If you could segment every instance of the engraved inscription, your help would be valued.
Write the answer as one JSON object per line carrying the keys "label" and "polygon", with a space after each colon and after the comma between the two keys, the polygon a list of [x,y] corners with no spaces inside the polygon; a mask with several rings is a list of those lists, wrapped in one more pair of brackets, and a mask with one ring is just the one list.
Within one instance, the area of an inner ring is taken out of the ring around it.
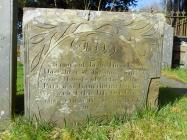
{"label": "engraved inscription", "polygon": [[0,50],[5,46],[3,44],[5,43],[1,43],[3,40],[3,42],[7,40],[7,37],[5,35],[1,34],[0,33]]}
{"label": "engraved inscription", "polygon": [[[40,67],[38,75],[38,88],[37,95],[35,95],[35,103],[43,106],[51,105],[57,107],[55,113],[68,115],[83,111],[89,116],[91,109],[93,114],[103,114],[103,110],[107,108],[110,110],[117,108],[119,109],[115,113],[125,112],[126,106],[137,106],[145,99],[146,91],[144,85],[139,84],[145,82],[147,76],[145,70],[146,68],[142,65],[143,61],[136,55],[136,51],[131,44],[126,41],[119,39],[119,37],[111,32],[111,34],[104,32],[97,31],[95,32],[86,32],[77,34],[66,36],[66,40],[62,39],[54,40],[54,42],[58,42],[58,44],[53,45],[46,54]],[[99,103],[102,103],[97,110],[93,110],[93,106]],[[105,103],[107,99],[109,103]]]}
{"label": "engraved inscription", "polygon": [[3,41],[7,39],[8,38],[4,35],[1,35],[0,33],[0,41]]}

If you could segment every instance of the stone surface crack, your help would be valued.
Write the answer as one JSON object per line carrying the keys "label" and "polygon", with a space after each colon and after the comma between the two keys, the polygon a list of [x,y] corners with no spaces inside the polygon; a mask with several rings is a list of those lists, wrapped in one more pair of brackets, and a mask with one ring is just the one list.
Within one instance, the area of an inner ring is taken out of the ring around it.
{"label": "stone surface crack", "polygon": [[90,21],[91,14],[91,10],[90,12],[89,10],[88,17],[87,21]]}

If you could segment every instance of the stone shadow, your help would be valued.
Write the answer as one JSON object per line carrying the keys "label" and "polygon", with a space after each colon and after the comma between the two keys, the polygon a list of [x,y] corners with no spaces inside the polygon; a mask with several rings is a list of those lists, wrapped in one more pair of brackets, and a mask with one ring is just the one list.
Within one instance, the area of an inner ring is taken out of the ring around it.
{"label": "stone shadow", "polygon": [[161,87],[159,91],[158,103],[159,109],[160,109],[165,106],[169,104],[171,104],[172,105],[175,101],[180,99],[186,96],[187,98],[187,88],[173,88],[165,87]]}
{"label": "stone shadow", "polygon": [[17,94],[16,97],[15,101],[16,99],[15,104],[15,115],[24,115],[24,94]]}

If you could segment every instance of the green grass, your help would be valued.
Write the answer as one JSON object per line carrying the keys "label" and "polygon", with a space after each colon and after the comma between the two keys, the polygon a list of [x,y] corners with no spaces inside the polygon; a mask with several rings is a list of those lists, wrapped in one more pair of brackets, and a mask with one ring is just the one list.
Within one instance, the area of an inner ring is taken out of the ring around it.
{"label": "green grass", "polygon": [[0,134],[0,139],[5,140],[47,140],[48,138],[48,133],[50,133],[54,127],[55,126],[51,123],[42,122],[38,123],[24,118],[25,117],[18,117],[11,123],[10,128]]}
{"label": "green grass", "polygon": [[162,71],[162,75],[167,76],[165,77],[171,78],[178,81],[182,82],[187,83],[187,70],[185,69],[179,68],[173,69],[167,68]]}
{"label": "green grass", "polygon": [[24,90],[24,86],[23,81],[24,77],[23,79],[23,64],[22,64],[19,62],[17,62],[17,93],[19,94],[23,94]]}

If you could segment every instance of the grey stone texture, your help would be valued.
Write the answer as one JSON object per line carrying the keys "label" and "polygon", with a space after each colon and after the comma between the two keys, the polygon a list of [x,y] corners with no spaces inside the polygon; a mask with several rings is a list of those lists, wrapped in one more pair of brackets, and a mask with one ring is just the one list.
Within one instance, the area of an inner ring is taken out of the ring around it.
{"label": "grey stone texture", "polygon": [[164,33],[163,47],[163,51],[162,64],[162,68],[170,68],[172,67],[172,63],[173,49],[173,38],[174,40],[173,35],[173,31],[174,31],[172,26],[167,24],[165,24]]}
{"label": "grey stone texture", "polygon": [[137,109],[147,105],[154,107],[157,105],[157,100],[159,88],[159,81],[161,68],[162,48],[163,41],[164,17],[162,14],[137,13],[119,13],[95,11],[68,10],[58,9],[25,9],[24,16],[24,38],[25,68],[25,108],[26,116],[31,117],[35,116],[48,121],[55,121],[59,126],[63,126],[65,119],[67,124],[73,125],[75,123],[84,122],[87,117],[91,117],[102,118],[111,117],[116,114],[121,115],[125,113],[131,113]]}
{"label": "grey stone texture", "polygon": [[15,12],[13,6],[13,0],[1,0],[0,3],[0,129],[3,129],[3,127],[6,127],[5,122],[7,122],[7,120],[11,118],[11,116],[13,108],[13,103],[15,91],[15,76],[14,69],[13,65],[16,64],[12,61],[16,60],[15,53],[16,44],[15,40],[16,38],[14,29],[15,24],[15,20],[12,18],[14,17],[13,13]]}

